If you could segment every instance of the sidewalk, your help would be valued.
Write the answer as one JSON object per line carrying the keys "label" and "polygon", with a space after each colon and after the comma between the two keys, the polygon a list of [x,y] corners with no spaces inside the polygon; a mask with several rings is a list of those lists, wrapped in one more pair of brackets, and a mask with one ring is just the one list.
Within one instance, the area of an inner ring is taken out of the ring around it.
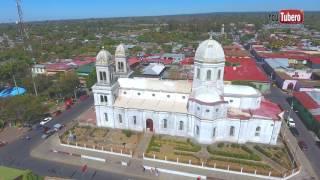
{"label": "sidewalk", "polygon": [[[36,158],[59,162],[61,163],[70,164],[78,166],[82,166],[86,164],[90,168],[92,168],[104,171],[109,171],[114,173],[121,174],[135,178],[140,179],[159,179],[154,175],[149,173],[143,172],[142,163],[140,160],[131,159],[124,157],[111,156],[106,154],[87,151],[70,148],[66,148],[58,145],[56,140],[57,136],[55,135],[47,140],[31,151],[31,156]],[[106,163],[90,160],[86,160],[79,157],[73,156],[66,154],[51,152],[52,149],[64,151],[73,153],[80,154],[97,157],[106,159]],[[129,162],[129,166],[122,166],[121,163],[122,160],[125,160]]]}
{"label": "sidewalk", "polygon": [[[175,179],[194,179],[194,178],[177,175],[180,172],[191,173],[189,174],[206,176],[209,178],[217,179],[240,180],[256,180],[262,178],[253,177],[237,174],[232,174],[224,172],[208,170],[206,169],[196,168],[165,163],[151,161],[147,160],[143,160],[139,158],[132,158],[113,155],[85,150],[81,150],[62,146],[59,143],[58,137],[55,135],[48,139],[43,143],[37,147],[31,152],[31,156],[42,159],[76,165],[82,165],[87,164],[89,167],[105,171],[108,171],[116,173],[134,177],[140,179],[168,179],[169,176]],[[143,166],[154,167],[172,171],[177,173],[173,174],[163,173],[161,172],[159,177],[149,171],[143,171]],[[90,160],[86,160],[79,157],[80,154],[92,157],[100,158],[106,160],[106,162],[102,162]],[[68,152],[68,153],[60,153],[50,152],[54,149],[59,151]],[[122,166],[121,161],[128,162],[128,166]],[[75,154],[78,156],[72,156],[68,154],[69,153]]]}
{"label": "sidewalk", "polygon": [[28,130],[28,128],[23,128],[11,127],[7,127],[5,128],[1,131],[0,132],[0,141],[5,141],[9,143],[18,139],[24,135]]}

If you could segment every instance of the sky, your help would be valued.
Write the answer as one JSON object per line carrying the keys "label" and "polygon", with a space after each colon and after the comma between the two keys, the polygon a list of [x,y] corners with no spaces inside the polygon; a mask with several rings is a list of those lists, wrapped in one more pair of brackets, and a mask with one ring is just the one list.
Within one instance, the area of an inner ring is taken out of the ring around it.
{"label": "sky", "polygon": [[[57,20],[62,19],[102,18],[113,17],[142,16],[166,15],[199,13],[218,12],[231,12],[264,11],[277,11],[281,9],[301,9],[305,11],[320,11],[320,0],[21,0],[24,17],[25,21]],[[0,5],[0,22],[13,22],[17,21],[17,12],[15,0],[1,0]]]}

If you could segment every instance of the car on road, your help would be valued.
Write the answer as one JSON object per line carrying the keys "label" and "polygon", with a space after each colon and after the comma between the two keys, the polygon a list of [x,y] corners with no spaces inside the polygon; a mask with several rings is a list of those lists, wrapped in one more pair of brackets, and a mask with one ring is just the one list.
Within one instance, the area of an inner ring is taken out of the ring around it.
{"label": "car on road", "polygon": [[31,137],[27,135],[27,136],[22,137],[22,139],[27,140],[31,140]]}
{"label": "car on road", "polygon": [[301,150],[306,151],[308,149],[307,144],[303,141],[299,141],[298,144]]}
{"label": "car on road", "polygon": [[41,136],[42,139],[46,139],[52,135],[56,132],[54,129],[51,129],[49,130]]}
{"label": "car on road", "polygon": [[57,131],[58,131],[64,127],[64,125],[57,123],[59,124],[55,124],[53,127],[54,130]]}
{"label": "car on road", "polygon": [[297,128],[293,127],[290,127],[289,129],[294,136],[297,137],[299,136],[299,130],[298,132]]}
{"label": "car on road", "polygon": [[289,127],[295,127],[295,123],[293,119],[294,118],[288,117],[287,119],[287,123]]}
{"label": "car on road", "polygon": [[44,125],[53,119],[52,117],[47,117],[43,119],[40,123],[40,125]]}

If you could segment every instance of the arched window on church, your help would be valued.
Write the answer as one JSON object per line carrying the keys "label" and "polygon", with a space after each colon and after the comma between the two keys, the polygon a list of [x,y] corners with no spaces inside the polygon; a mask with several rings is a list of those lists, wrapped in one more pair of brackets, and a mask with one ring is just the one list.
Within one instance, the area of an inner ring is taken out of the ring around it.
{"label": "arched window on church", "polygon": [[183,130],[184,126],[183,128],[184,125],[184,122],[182,121],[180,121],[179,124],[179,130]]}
{"label": "arched window on church", "polygon": [[213,128],[212,137],[214,137],[216,136],[216,127]]}
{"label": "arched window on church", "polygon": [[234,136],[235,128],[236,127],[232,126],[231,125],[229,135],[232,136]]}
{"label": "arched window on church", "polygon": [[199,79],[200,79],[200,68],[197,68],[197,74],[196,78]]}
{"label": "arched window on church", "polygon": [[122,62],[118,62],[118,68],[119,72],[124,72],[124,63]]}
{"label": "arched window on church", "polygon": [[200,131],[198,124],[196,127],[196,134],[199,135]]}
{"label": "arched window on church", "polygon": [[221,69],[219,69],[218,72],[217,76],[217,80],[220,80],[221,78]]}
{"label": "arched window on church", "polygon": [[260,136],[261,127],[259,125],[257,128],[256,126],[255,136]]}
{"label": "arched window on church", "polygon": [[207,70],[206,78],[207,80],[211,80],[211,70]]}

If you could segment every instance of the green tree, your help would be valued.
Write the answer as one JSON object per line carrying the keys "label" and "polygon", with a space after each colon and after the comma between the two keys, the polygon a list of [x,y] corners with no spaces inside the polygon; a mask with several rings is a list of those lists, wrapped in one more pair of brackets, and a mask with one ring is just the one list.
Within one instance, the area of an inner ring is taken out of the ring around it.
{"label": "green tree", "polygon": [[3,109],[1,112],[1,117],[6,120],[6,122],[13,124],[13,125],[25,123],[31,123],[39,118],[43,114],[48,111],[48,107],[42,104],[40,98],[30,95],[26,95],[22,96],[16,96],[5,100],[4,104]]}
{"label": "green tree", "polygon": [[96,70],[94,67],[94,69],[89,75],[87,78],[87,88],[91,88],[97,81]]}

